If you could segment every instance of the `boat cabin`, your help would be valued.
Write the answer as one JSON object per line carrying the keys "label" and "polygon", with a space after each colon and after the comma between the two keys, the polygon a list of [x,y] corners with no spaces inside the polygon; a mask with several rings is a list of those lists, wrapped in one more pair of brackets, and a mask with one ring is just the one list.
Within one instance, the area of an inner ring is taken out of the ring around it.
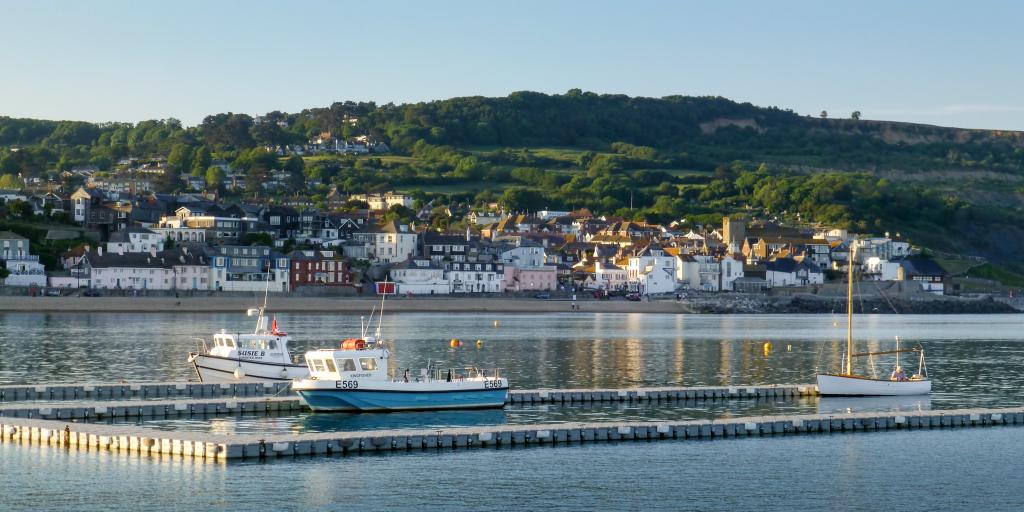
{"label": "boat cabin", "polygon": [[305,357],[310,373],[311,378],[319,380],[329,380],[342,381],[358,379],[387,380],[390,352],[372,338],[367,339],[354,339],[342,341],[342,349],[322,349],[306,352]]}
{"label": "boat cabin", "polygon": [[264,332],[256,333],[228,333],[225,329],[213,335],[213,345],[205,353],[211,356],[266,362],[292,363],[287,347],[289,339],[287,335],[283,333]]}

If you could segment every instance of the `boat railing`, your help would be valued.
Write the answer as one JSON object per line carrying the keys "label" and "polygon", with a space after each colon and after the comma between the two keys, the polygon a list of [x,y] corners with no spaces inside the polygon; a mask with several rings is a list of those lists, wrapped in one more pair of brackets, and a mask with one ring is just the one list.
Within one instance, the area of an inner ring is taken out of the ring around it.
{"label": "boat railing", "polygon": [[196,353],[201,354],[208,354],[209,351],[207,345],[205,338],[196,337],[191,338],[196,344]]}
{"label": "boat railing", "polygon": [[427,376],[429,380],[439,381],[442,380],[447,381],[471,379],[496,380],[500,378],[502,369],[498,368],[482,369],[475,366],[470,367],[432,368],[427,369]]}

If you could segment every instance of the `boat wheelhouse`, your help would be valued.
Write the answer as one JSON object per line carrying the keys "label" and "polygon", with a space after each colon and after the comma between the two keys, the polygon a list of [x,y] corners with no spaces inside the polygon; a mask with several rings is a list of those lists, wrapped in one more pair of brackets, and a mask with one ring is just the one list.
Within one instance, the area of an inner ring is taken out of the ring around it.
{"label": "boat wheelhouse", "polygon": [[273,320],[272,326],[268,329],[264,308],[247,310],[249,316],[257,316],[256,330],[252,333],[230,332],[224,329],[213,335],[211,347],[202,339],[197,339],[197,351],[189,353],[188,362],[192,364],[201,382],[284,382],[309,375],[308,366],[290,355],[289,348],[290,337],[278,327],[277,320]]}

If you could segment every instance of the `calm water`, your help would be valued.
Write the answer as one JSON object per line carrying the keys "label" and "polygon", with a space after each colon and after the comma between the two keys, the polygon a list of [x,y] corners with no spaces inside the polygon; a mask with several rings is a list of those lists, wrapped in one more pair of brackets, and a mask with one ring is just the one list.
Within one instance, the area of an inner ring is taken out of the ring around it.
{"label": "calm water", "polygon": [[[135,506],[144,494],[146,508],[159,510],[252,509],[324,510],[331,509],[569,509],[813,509],[869,510],[900,504],[910,508],[1020,510],[1023,428],[994,428],[948,432],[911,432],[695,442],[632,443],[551,448],[405,454],[221,466],[0,445],[0,509],[106,510],[119,506]],[[502,366],[518,388],[812,383],[815,367],[839,364],[844,344],[843,317],[826,315],[786,316],[690,316],[623,314],[489,315],[406,314],[384,318],[383,333],[394,342],[398,367],[418,367],[430,360],[452,365]],[[149,428],[236,432],[314,432],[361,429],[629,419],[679,419],[802,412],[1024,405],[1018,377],[1024,373],[1023,315],[949,316],[883,316],[859,318],[857,334],[864,347],[890,348],[893,335],[925,345],[936,391],[929,399],[736,401],[719,403],[601,404],[589,407],[533,406],[491,411],[408,414],[241,416],[146,422]],[[252,325],[241,315],[0,314],[0,383],[37,383],[61,381],[174,380],[194,378],[184,360],[194,341],[222,328],[247,331]],[[295,352],[330,344],[359,330],[358,316],[279,315],[278,320],[298,341]],[[466,348],[452,350],[447,343],[453,336],[467,341]],[[892,361],[879,361],[879,372],[888,372]],[[765,341],[774,343],[774,350],[764,353]],[[905,469],[894,479],[891,468]]]}
{"label": "calm water", "polygon": [[961,510],[1018,511],[1022,504],[1020,475],[1024,470],[1023,429],[1016,426],[952,431],[910,431],[702,441],[666,441],[488,450],[425,452],[216,465],[199,464],[189,461],[130,457],[103,452],[87,453],[0,444],[0,508],[7,510],[63,510],[104,512],[117,509],[172,510],[277,510],[300,511],[347,510],[835,510]]}

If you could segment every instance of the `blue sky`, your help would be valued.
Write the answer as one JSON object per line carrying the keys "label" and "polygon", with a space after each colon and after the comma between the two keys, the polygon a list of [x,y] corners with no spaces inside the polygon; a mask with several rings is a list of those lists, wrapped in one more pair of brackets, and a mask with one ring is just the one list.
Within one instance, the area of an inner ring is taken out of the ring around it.
{"label": "blue sky", "polygon": [[520,89],[559,93],[571,88],[642,96],[715,95],[814,114],[826,109],[832,116],[846,116],[858,109],[864,117],[977,128],[1024,129],[1024,2],[797,2],[519,1],[502,3],[486,1],[391,2],[143,1],[0,1],[0,115],[98,121],[128,121],[174,117],[191,126],[210,113],[233,111],[256,114],[274,110],[295,111],[347,99],[399,103],[471,95],[504,95]]}

